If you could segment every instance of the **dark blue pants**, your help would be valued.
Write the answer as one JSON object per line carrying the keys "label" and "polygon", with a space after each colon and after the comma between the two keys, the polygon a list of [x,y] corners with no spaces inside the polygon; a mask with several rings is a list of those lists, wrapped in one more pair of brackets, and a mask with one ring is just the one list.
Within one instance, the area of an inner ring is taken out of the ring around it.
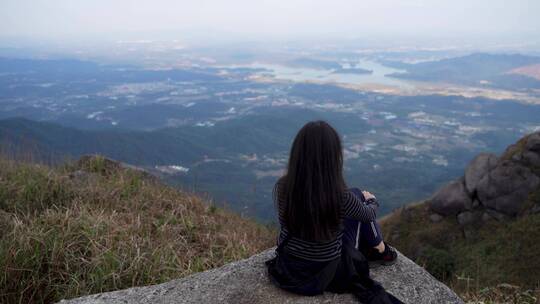
{"label": "dark blue pants", "polygon": [[[374,247],[380,244],[383,240],[383,239],[379,224],[375,221],[365,222],[361,222],[354,219],[346,218],[344,221],[343,245],[349,245],[357,249],[365,249]],[[351,188],[350,191],[354,193],[362,202],[366,201],[360,189],[356,188]]]}

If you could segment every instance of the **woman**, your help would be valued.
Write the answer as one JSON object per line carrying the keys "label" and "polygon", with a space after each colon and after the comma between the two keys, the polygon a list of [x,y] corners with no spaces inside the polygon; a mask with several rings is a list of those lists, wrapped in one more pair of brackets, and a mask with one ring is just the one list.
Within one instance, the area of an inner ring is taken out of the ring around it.
{"label": "woman", "polygon": [[352,292],[364,303],[402,303],[394,297],[386,293],[378,283],[370,279],[366,258],[361,254],[360,248],[370,260],[386,265],[393,263],[397,257],[395,250],[383,242],[381,232],[375,220],[378,203],[374,195],[366,191],[362,192],[357,189],[347,190],[343,175],[343,161],[341,141],[336,131],[325,121],[314,121],[306,124],[299,132],[294,140],[290,153],[287,172],[276,184],[274,190],[274,198],[278,208],[280,231],[275,258],[267,262],[270,277],[276,285],[290,291],[306,295],[315,295],[327,290],[337,292]]}

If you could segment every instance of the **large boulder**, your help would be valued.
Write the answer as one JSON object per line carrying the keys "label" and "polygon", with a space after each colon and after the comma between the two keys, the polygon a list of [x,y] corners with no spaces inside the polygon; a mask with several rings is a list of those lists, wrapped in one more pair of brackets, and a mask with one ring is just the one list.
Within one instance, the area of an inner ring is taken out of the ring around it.
{"label": "large boulder", "polygon": [[540,171],[540,132],[537,132],[528,136],[525,145],[525,150],[522,156],[522,161],[527,165],[537,171]]}
{"label": "large boulder", "polygon": [[540,153],[540,132],[536,132],[528,136],[525,144],[525,148],[526,150],[535,152]]}
{"label": "large boulder", "polygon": [[522,161],[529,166],[536,170],[537,172],[540,171],[540,153],[532,151],[524,151],[522,155]]}
{"label": "large boulder", "polygon": [[509,160],[506,160],[501,162],[485,176],[480,181],[477,186],[477,195],[482,204],[487,207],[511,216],[517,215],[521,210],[530,192],[536,189],[540,186],[540,178],[533,173],[529,168],[521,165]]}
{"label": "large boulder", "polygon": [[513,160],[533,169],[538,175],[540,172],[540,132],[536,132],[529,135],[523,138],[515,144],[511,145],[507,148],[503,154],[502,158],[509,160]]}
{"label": "large boulder", "polygon": [[476,224],[480,223],[481,218],[483,213],[480,211],[465,211],[457,215],[457,222],[462,226],[476,225]]}
{"label": "large boulder", "polygon": [[[299,296],[279,289],[270,283],[264,263],[274,255],[274,249],[269,249],[248,259],[231,263],[219,268],[192,275],[188,277],[158,285],[132,288],[124,290],[93,295],[61,302],[67,304],[119,304],[131,303],[135,304],[150,303],[156,304],[205,303],[248,303],[252,304],[275,303],[327,303],[359,303],[352,295],[327,293],[323,295],[312,297]],[[404,302],[413,304],[434,303],[464,303],[457,295],[445,285],[438,281],[425,270],[404,256],[399,253],[398,262],[392,266],[386,267],[380,267],[372,270],[372,276],[384,285],[386,289]]]}
{"label": "large boulder", "polygon": [[465,184],[466,188],[469,193],[474,194],[476,190],[476,187],[480,180],[492,169],[496,166],[497,162],[497,157],[495,154],[487,153],[480,153],[470,162],[466,169],[465,174]]}
{"label": "large boulder", "polygon": [[439,190],[428,202],[431,210],[439,214],[444,215],[455,215],[459,213],[472,205],[472,200],[467,191],[464,183],[463,179],[459,179],[448,184]]}

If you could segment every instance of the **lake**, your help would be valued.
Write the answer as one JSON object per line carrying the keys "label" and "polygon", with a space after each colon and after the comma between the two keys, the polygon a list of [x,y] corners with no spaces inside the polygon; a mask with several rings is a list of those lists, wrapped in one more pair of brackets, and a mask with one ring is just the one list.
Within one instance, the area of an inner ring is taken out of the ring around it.
{"label": "lake", "polygon": [[294,81],[299,82],[307,82],[311,81],[341,83],[359,85],[372,85],[370,84],[400,87],[403,89],[414,89],[413,83],[403,80],[385,76],[392,73],[401,73],[405,71],[388,67],[374,61],[361,60],[351,66],[353,68],[360,68],[373,71],[373,73],[369,74],[336,73],[332,70],[326,69],[319,69],[299,67],[294,67],[277,64],[262,63],[256,62],[246,67],[267,69],[258,74],[269,75],[277,79]]}

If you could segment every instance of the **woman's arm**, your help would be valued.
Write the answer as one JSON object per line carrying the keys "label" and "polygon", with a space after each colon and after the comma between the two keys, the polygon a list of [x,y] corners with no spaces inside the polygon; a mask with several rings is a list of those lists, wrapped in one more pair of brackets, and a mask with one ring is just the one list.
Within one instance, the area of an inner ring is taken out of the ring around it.
{"label": "woman's arm", "polygon": [[344,202],[344,213],[345,217],[353,218],[360,221],[365,222],[374,221],[376,218],[376,210],[379,205],[374,197],[369,199],[369,204],[363,203],[355,194],[348,190],[345,195]]}

